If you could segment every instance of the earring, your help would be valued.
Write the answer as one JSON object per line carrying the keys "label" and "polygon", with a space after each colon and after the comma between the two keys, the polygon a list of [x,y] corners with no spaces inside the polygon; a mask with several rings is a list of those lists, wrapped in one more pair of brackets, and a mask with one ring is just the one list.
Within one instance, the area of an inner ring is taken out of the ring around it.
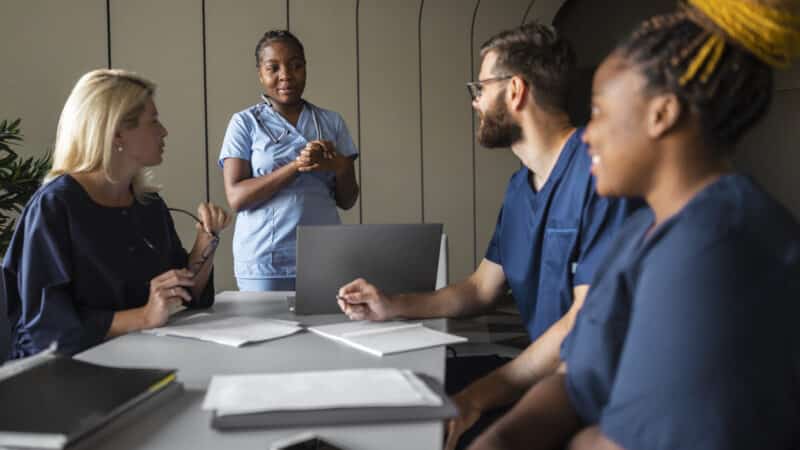
{"label": "earring", "polygon": [[118,152],[122,152],[123,151],[123,147],[122,146],[118,146],[117,149]]}

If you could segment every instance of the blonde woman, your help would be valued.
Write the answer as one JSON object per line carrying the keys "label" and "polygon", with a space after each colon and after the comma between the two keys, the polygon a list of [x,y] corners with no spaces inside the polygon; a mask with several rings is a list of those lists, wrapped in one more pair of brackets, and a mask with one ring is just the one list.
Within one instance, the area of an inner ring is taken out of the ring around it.
{"label": "blonde woman", "polygon": [[167,208],[150,179],[148,168],[161,163],[167,131],[159,120],[154,98],[155,84],[134,74],[118,70],[95,70],[84,75],[73,89],[60,116],[52,167],[43,184],[24,209],[3,262],[4,299],[11,327],[11,359],[37,353],[56,341],[61,352],[72,354],[100,343],[105,339],[137,330],[160,326],[166,321],[171,307],[183,303],[190,307],[209,307],[213,302],[213,285],[210,275],[217,233],[229,224],[229,214],[215,205],[203,203],[198,206],[198,233],[192,250],[188,255],[182,246]]}

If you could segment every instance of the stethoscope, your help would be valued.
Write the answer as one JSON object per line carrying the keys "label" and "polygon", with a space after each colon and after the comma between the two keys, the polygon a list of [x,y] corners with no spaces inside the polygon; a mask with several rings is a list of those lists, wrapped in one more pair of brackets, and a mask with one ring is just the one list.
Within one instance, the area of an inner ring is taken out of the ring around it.
{"label": "stethoscope", "polygon": [[[289,133],[289,130],[284,129],[280,136],[276,137],[269,128],[265,126],[260,117],[258,110],[255,107],[251,109],[251,113],[256,120],[260,128],[268,135],[272,142],[276,144]],[[316,132],[317,140],[322,140],[323,138],[321,126],[320,126],[317,113],[316,108],[308,102],[304,102],[311,112],[312,119]],[[281,119],[279,113],[274,110],[271,99],[266,95],[262,93],[261,98],[272,114]]]}

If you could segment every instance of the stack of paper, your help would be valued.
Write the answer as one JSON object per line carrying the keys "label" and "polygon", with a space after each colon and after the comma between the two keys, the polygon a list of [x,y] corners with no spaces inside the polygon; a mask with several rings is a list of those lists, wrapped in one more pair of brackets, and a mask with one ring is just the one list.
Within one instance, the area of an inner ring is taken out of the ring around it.
{"label": "stack of paper", "polygon": [[433,330],[425,327],[421,322],[381,322],[359,321],[313,327],[309,327],[308,330],[327,338],[333,339],[377,356],[457,343],[466,342],[466,338]]}
{"label": "stack of paper", "polygon": [[312,410],[373,407],[442,406],[442,399],[410,371],[395,369],[361,369],[267,374],[213,376],[203,404],[203,409],[216,411],[219,416],[275,411]]}
{"label": "stack of paper", "polygon": [[291,335],[303,329],[298,322],[242,316],[224,317],[213,316],[206,313],[201,313],[166,326],[142,331],[145,333],[157,335],[167,335],[198,339],[238,347],[247,343],[271,340]]}

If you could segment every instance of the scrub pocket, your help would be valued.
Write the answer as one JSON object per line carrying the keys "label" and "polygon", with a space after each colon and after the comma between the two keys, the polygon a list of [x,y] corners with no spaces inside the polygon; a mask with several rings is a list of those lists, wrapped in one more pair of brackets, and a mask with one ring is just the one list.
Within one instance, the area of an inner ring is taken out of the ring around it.
{"label": "scrub pocket", "polygon": [[540,278],[540,293],[548,298],[554,296],[562,301],[563,308],[569,308],[570,304],[563,304],[565,302],[571,302],[572,296],[571,290],[562,293],[564,286],[571,287],[573,276],[572,265],[577,235],[577,228],[571,227],[550,227],[545,229],[542,252],[542,262]]}

